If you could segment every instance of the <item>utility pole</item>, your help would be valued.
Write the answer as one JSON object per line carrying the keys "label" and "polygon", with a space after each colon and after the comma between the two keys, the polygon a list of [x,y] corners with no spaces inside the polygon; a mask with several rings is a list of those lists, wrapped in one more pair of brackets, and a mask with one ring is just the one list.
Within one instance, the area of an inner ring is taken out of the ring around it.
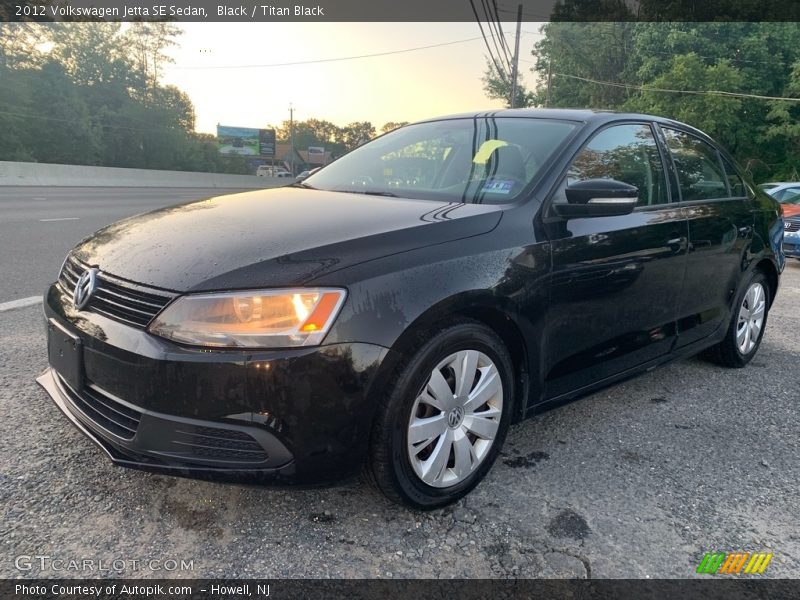
{"label": "utility pole", "polygon": [[548,63],[548,74],[547,83],[545,104],[545,108],[549,107],[550,101],[551,90],[552,76],[552,55]]}
{"label": "utility pole", "polygon": [[516,102],[518,83],[517,84],[518,76],[519,50],[521,30],[522,13],[523,5],[519,3],[517,13],[517,22],[514,54],[512,68],[512,83],[510,103],[511,108],[516,108]]}
{"label": "utility pole", "polygon": [[290,148],[291,146],[290,155],[290,170],[293,177],[295,174],[294,161],[295,153],[293,131],[293,106],[291,102],[289,107],[290,117]]}

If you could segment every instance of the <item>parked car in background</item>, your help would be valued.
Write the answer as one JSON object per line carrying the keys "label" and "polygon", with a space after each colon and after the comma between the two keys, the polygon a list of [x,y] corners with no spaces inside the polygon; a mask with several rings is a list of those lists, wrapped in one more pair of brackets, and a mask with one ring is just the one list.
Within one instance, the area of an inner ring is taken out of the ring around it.
{"label": "parked car in background", "polygon": [[38,380],[68,419],[118,464],[176,475],[243,481],[306,483],[341,480],[360,471],[389,498],[424,510],[442,506],[467,494],[489,471],[513,422],[679,358],[705,351],[725,367],[745,367],[758,351],[784,263],[780,245],[784,227],[776,200],[751,186],[728,154],[702,132],[678,122],[646,115],[574,110],[492,110],[431,120],[403,127],[365,144],[297,184],[172,206],[120,221],[83,240],[66,257],[59,276],[44,297],[49,368]]}
{"label": "parked car in background", "polygon": [[322,167],[317,167],[310,170],[305,170],[300,173],[295,179],[296,182],[299,183],[303,181],[315,173],[319,171]]}
{"label": "parked car in background", "polygon": [[800,215],[789,217],[784,217],[784,235],[783,248],[785,256],[800,260]]}
{"label": "parked car in background", "polygon": [[262,177],[273,177],[286,178],[291,177],[291,173],[287,170],[281,167],[276,167],[269,165],[261,165],[257,168],[256,175]]}
{"label": "parked car in background", "polygon": [[800,215],[800,182],[773,182],[761,184],[757,186],[781,203],[784,216],[789,216]]}

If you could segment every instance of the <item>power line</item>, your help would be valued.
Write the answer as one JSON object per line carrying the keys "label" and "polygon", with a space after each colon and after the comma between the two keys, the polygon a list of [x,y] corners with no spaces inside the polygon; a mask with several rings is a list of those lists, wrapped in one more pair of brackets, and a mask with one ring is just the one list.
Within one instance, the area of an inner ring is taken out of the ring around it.
{"label": "power line", "polygon": [[[538,22],[547,22],[551,19],[550,15],[547,15],[539,13],[534,13],[523,11],[523,16],[531,17]],[[504,8],[500,8],[499,12],[508,14],[512,14],[516,15],[516,9],[513,10]],[[504,4],[500,6],[505,6]]]}
{"label": "power line", "polygon": [[236,65],[181,66],[172,66],[171,69],[190,70],[227,69],[266,68],[293,66],[323,63],[362,59],[413,52],[465,43],[482,39],[482,36],[441,43],[376,53],[339,57],[279,63]]}
{"label": "power line", "polygon": [[495,67],[496,72],[503,82],[507,81],[507,75],[505,71],[498,63],[493,53],[484,31],[482,23],[477,11],[474,0],[469,0],[475,18],[479,28],[490,59]]}
{"label": "power line", "polygon": [[490,0],[492,6],[495,19],[497,23],[498,28],[497,28],[500,35],[501,42],[505,49],[506,53],[510,56],[513,54],[502,31],[502,23],[500,19],[497,0]]}
{"label": "power line", "polygon": [[553,75],[587,82],[596,84],[628,89],[635,89],[643,91],[697,95],[709,95],[727,97],[732,97],[756,99],[776,101],[800,102],[800,98],[782,97],[711,90],[679,90],[663,88],[650,87],[599,80],[561,73],[553,73]]}
{"label": "power line", "polygon": [[[512,70],[511,57],[505,46],[501,28],[498,21],[493,15],[490,0],[481,0],[483,11],[487,18],[487,25],[492,35],[493,44],[498,54],[504,61],[504,66]],[[498,45],[498,37],[500,41]]]}

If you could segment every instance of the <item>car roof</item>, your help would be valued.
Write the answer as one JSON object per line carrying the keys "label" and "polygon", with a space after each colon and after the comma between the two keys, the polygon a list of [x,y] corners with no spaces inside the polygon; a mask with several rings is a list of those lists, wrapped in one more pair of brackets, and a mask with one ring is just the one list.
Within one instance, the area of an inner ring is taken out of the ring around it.
{"label": "car roof", "polygon": [[595,109],[531,108],[523,108],[519,109],[496,109],[474,112],[458,113],[424,120],[421,122],[431,122],[443,120],[465,118],[508,117],[540,118],[572,121],[588,123],[595,123],[630,119],[652,121],[689,127],[683,123],[662,117],[639,113],[618,112],[609,110]]}
{"label": "car roof", "polygon": [[621,112],[599,109],[530,108],[521,108],[519,109],[494,109],[485,111],[461,113],[427,119],[420,121],[421,123],[432,122],[454,119],[466,119],[499,117],[514,118],[534,118],[570,121],[596,126],[611,122],[628,120],[656,122],[663,125],[681,128],[699,135],[709,141],[714,142],[712,138],[700,130],[687,124],[660,116],[639,113]]}

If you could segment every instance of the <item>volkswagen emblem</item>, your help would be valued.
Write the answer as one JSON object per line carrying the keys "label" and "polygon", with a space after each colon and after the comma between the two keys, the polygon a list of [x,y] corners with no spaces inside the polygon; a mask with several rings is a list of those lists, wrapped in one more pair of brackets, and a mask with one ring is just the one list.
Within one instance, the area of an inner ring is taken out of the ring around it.
{"label": "volkswagen emblem", "polygon": [[84,308],[89,301],[96,288],[96,277],[98,269],[94,268],[90,268],[81,275],[76,283],[73,295],[73,304],[76,309],[80,310]]}
{"label": "volkswagen emblem", "polygon": [[464,418],[465,412],[463,406],[455,406],[449,413],[447,417],[447,423],[449,427],[454,429],[459,427],[462,423]]}

